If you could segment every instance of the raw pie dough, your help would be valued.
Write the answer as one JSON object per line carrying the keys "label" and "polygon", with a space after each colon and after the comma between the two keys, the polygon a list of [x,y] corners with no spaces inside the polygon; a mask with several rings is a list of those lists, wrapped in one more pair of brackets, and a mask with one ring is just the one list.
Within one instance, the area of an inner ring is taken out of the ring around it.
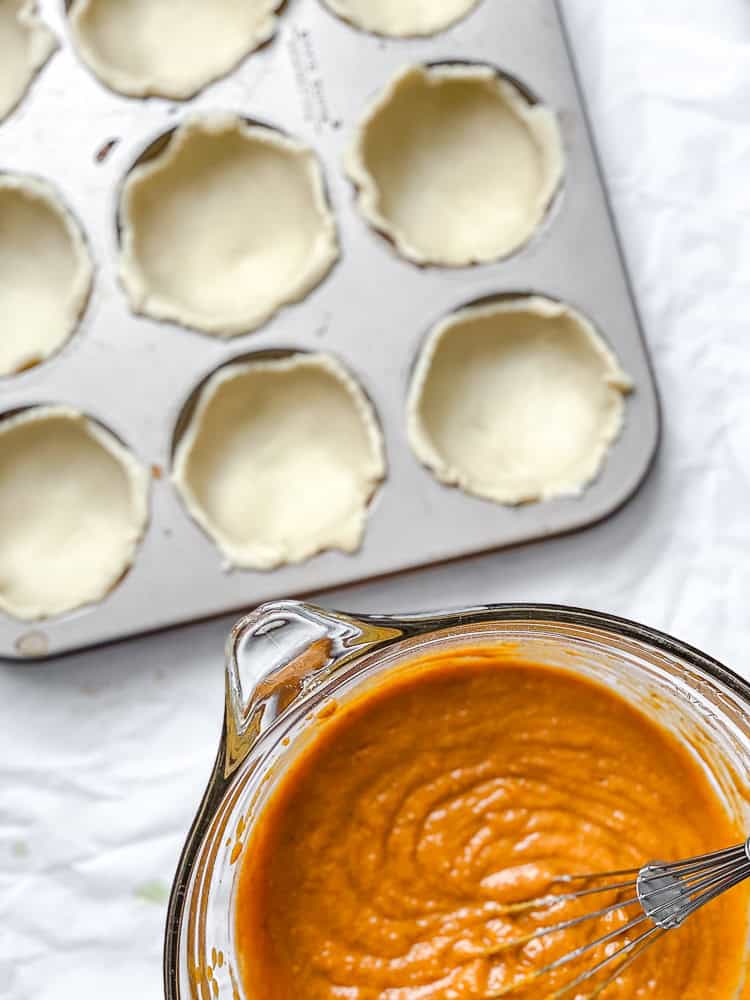
{"label": "raw pie dough", "polygon": [[149,478],[145,469],[113,435],[77,411],[63,407],[37,407],[0,421],[0,609],[19,619],[34,620],[60,614],[104,598],[131,565],[147,524]]}
{"label": "raw pie dough", "polygon": [[0,375],[16,373],[47,358],[64,344],[76,329],[90,294],[93,271],[90,255],[80,226],[52,187],[39,179],[18,175],[0,175]]}
{"label": "raw pie dough", "polygon": [[592,325],[570,307],[539,297],[513,299],[464,309],[447,318],[432,332],[418,361],[409,394],[408,435],[415,454],[444,483],[461,487],[465,492],[497,502],[511,504],[578,494],[596,477],[610,447],[621,431],[624,417],[624,396],[633,388],[630,380]]}
{"label": "raw pie dough", "polygon": [[300,300],[323,279],[339,256],[336,226],[326,200],[321,169],[311,149],[271,129],[247,124],[234,115],[192,118],[178,128],[162,151],[134,168],[125,182],[121,206],[122,244],[120,276],[134,311],[159,319],[169,320],[218,336],[232,336],[258,328],[286,303]]}
{"label": "raw pie dough", "polygon": [[346,158],[346,171],[358,189],[359,208],[372,226],[392,239],[401,254],[415,263],[460,266],[496,260],[516,250],[532,236],[544,217],[563,175],[562,140],[555,115],[542,105],[529,103],[516,87],[490,67],[443,65],[435,67],[415,66],[399,74],[368,113]]}
{"label": "raw pie dough", "polygon": [[403,37],[435,34],[466,16],[480,0],[324,0],[328,7],[338,15],[361,29],[386,36]]}
{"label": "raw pie dough", "polygon": [[284,0],[123,0],[76,0],[70,14],[72,30],[82,57],[102,82],[114,90],[133,97],[160,96],[179,100],[191,97],[211,82],[228,74],[252,51],[270,39],[276,29],[276,12]]}
{"label": "raw pie dough", "polygon": [[275,360],[256,360],[228,365],[213,375],[202,390],[196,408],[176,450],[173,477],[190,513],[222,550],[231,566],[267,570],[289,563],[299,563],[326,549],[354,552],[361,545],[369,502],[386,473],[384,444],[373,407],[353,377],[335,359],[323,354],[299,354]]}
{"label": "raw pie dough", "polygon": [[57,47],[57,41],[53,33],[37,15],[37,4],[32,0],[0,0],[0,122],[20,103],[38,71],[42,68]]}

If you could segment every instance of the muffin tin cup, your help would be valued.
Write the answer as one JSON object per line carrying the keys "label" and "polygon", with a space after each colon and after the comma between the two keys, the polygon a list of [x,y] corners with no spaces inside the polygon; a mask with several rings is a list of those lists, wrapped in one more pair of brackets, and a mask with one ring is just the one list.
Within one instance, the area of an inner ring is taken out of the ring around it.
{"label": "muffin tin cup", "polygon": [[[5,412],[44,401],[74,406],[111,428],[154,473],[150,527],[131,572],[98,606],[30,626],[0,614],[0,655],[15,658],[44,656],[231,611],[283,594],[301,594],[582,528],[612,514],[634,493],[648,471],[659,437],[659,409],[655,386],[620,253],[561,22],[549,0],[485,0],[451,29],[426,39],[386,40],[354,30],[316,0],[298,0],[284,9],[275,41],[249,57],[235,73],[187,103],[119,98],[96,81],[72,50],[61,3],[54,27],[67,41],[40,77],[21,110],[0,127],[0,169],[43,174],[57,185],[87,234],[97,266],[97,281],[79,331],[55,357],[36,369],[0,380],[0,408]],[[133,315],[117,279],[117,205],[123,177],[150,141],[196,111],[230,111],[264,122],[308,144],[318,154],[341,238],[341,259],[328,277],[302,302],[288,307],[260,329],[227,342]],[[220,554],[187,514],[169,478],[174,427],[191,392],[208,373],[243,353],[280,348],[333,353],[346,365],[373,401],[385,434],[389,476],[373,503],[362,549],[355,556],[332,552],[273,572],[224,571]],[[411,453],[404,424],[411,370],[427,332],[445,316],[469,303],[501,294],[537,294],[564,301],[591,319],[636,385],[627,405],[624,430],[608,457],[601,475],[581,497],[511,508],[467,496],[437,483]],[[558,114],[565,152],[565,179],[546,220],[528,244],[503,262],[460,269],[420,268],[400,259],[388,241],[371,230],[356,208],[354,191],[343,170],[343,157],[366,110],[397,72],[411,63],[482,61],[516,79]]]}

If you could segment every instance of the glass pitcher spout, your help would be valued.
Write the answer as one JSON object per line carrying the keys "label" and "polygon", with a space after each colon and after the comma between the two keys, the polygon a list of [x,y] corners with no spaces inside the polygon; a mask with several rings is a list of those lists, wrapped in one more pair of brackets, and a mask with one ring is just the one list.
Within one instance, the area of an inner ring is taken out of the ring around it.
{"label": "glass pitcher spout", "polygon": [[265,604],[238,622],[227,642],[226,717],[224,775],[227,779],[242,764],[257,741],[293,703],[306,696],[362,655],[403,636],[404,632],[390,619],[358,618],[292,601]]}
{"label": "glass pitcher spout", "polygon": [[190,910],[188,899],[200,899],[216,865],[216,852],[206,846],[218,843],[229,823],[236,797],[231,794],[233,780],[262,737],[290,710],[314,694],[315,690],[361,657],[404,636],[393,619],[369,617],[358,618],[293,601],[266,603],[240,620],[231,631],[226,648],[226,691],[224,724],[214,768],[179,861],[168,909],[164,959],[165,995],[172,1000],[189,997],[193,1000],[214,1000],[212,987],[207,993],[201,977],[202,965],[187,956],[180,934],[193,932],[200,915]]}

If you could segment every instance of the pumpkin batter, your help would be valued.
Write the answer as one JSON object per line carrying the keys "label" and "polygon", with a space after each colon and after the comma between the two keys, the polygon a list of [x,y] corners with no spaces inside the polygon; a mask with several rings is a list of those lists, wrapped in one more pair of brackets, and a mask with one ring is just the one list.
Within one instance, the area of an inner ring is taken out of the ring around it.
{"label": "pumpkin batter", "polygon": [[[600,897],[547,912],[508,914],[505,904],[548,892],[555,875],[636,867],[649,860],[678,859],[740,843],[743,839],[697,763],[677,739],[610,691],[566,672],[512,659],[499,648],[440,653],[418,662],[419,669],[395,674],[320,722],[321,729],[280,780],[247,846],[239,879],[236,926],[241,975],[247,1000],[478,1000],[491,997],[558,956],[626,922],[622,908],[600,923],[586,924],[505,952],[499,946],[540,926],[614,901]],[[607,1000],[733,1000],[750,995],[743,986],[749,895],[745,886],[732,891],[659,941],[601,995]],[[590,951],[584,964],[566,966],[513,996],[545,998],[605,955]],[[582,986],[568,995],[580,999],[590,995]]]}

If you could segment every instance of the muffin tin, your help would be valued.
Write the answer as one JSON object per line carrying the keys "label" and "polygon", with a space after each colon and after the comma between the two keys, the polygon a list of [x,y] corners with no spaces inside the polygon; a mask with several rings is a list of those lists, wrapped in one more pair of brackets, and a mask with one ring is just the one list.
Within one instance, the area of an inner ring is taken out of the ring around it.
{"label": "muffin tin", "polygon": [[[55,357],[27,372],[0,380],[0,405],[3,415],[36,404],[63,404],[82,410],[116,434],[153,473],[150,524],[131,571],[103,602],[68,615],[29,625],[0,614],[0,655],[17,658],[43,656],[229,611],[282,594],[300,594],[577,529],[608,516],[631,496],[647,473],[660,433],[656,391],[586,122],[560,16],[550,0],[482,0],[469,15],[443,33],[420,39],[385,39],[362,32],[334,15],[320,0],[294,0],[282,10],[277,36],[230,75],[189,102],[129,99],[107,90],[94,78],[72,46],[63,3],[42,4],[42,12],[64,42],[16,112],[0,128],[0,169],[42,176],[56,185],[86,232],[96,265],[93,293],[79,329]],[[118,205],[125,176],[146,148],[190,114],[230,110],[307,143],[320,158],[341,241],[341,256],[330,275],[299,304],[288,306],[257,331],[225,341],[132,314],[118,279]],[[405,407],[410,375],[424,337],[439,320],[460,308],[498,295],[537,293],[565,301],[593,321],[636,386],[627,404],[625,430],[613,446],[600,477],[580,497],[514,507],[499,506],[440,485],[412,454],[406,438]],[[293,350],[332,353],[354,374],[372,400],[385,434],[389,475],[373,502],[362,549],[352,556],[333,551],[271,572],[225,571],[219,551],[187,513],[169,479],[175,438],[197,386],[219,367],[242,356]],[[406,261],[361,217],[343,167],[344,156],[367,109],[398,72],[408,65],[464,62],[491,64],[558,114],[565,150],[564,181],[546,220],[528,244],[504,261],[468,268],[420,268]]]}

